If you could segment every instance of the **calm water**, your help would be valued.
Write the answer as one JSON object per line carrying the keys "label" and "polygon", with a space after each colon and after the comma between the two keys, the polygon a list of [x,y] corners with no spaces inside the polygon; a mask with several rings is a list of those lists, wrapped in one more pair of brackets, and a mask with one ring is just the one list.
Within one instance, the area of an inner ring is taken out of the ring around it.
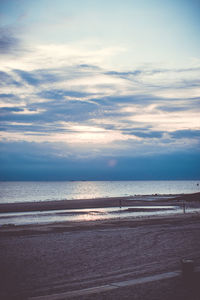
{"label": "calm water", "polygon": [[79,199],[90,198],[123,196],[142,195],[165,194],[169,194],[192,193],[200,191],[200,181],[77,181],[73,182],[65,181],[59,182],[0,182],[0,203],[22,202],[43,201],[48,201],[68,199]]}

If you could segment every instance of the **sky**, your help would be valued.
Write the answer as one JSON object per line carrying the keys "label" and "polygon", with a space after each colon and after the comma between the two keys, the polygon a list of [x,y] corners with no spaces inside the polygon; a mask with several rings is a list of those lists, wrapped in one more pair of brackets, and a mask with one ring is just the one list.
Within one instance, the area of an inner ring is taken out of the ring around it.
{"label": "sky", "polygon": [[200,117],[199,113],[200,107],[200,2],[196,0],[126,0],[122,1],[114,0],[0,0],[0,161],[0,180],[149,180],[200,179]]}

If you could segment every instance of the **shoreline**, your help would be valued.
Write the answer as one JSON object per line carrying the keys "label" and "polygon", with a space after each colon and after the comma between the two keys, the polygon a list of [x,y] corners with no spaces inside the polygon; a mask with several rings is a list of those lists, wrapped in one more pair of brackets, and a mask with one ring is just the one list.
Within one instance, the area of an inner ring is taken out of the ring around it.
{"label": "shoreline", "polygon": [[24,212],[43,211],[63,210],[70,209],[97,208],[118,207],[123,206],[121,207],[141,205],[139,206],[147,205],[151,206],[156,204],[161,206],[167,204],[178,205],[182,202],[190,203],[200,201],[200,192],[191,194],[161,195],[157,194],[153,195],[144,195],[120,197],[101,198],[89,199],[82,199],[64,200],[32,202],[5,203],[0,203],[0,213]]}

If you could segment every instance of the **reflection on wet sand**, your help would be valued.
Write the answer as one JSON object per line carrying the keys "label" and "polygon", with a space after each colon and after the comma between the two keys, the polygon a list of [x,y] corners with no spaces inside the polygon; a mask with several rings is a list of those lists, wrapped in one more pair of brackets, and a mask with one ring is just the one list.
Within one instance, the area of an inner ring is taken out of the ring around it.
{"label": "reflection on wet sand", "polygon": [[[159,206],[153,205],[155,206],[130,206],[119,208],[120,207],[115,207],[92,209],[76,209],[60,210],[48,211],[38,212],[40,211],[31,212],[0,213],[0,225],[10,224],[17,225],[49,223],[61,222],[70,221],[91,221],[121,218],[131,217],[133,218],[144,217],[148,217],[161,215],[178,214],[183,213],[183,209],[181,206],[165,205]],[[188,208],[187,212],[199,212],[200,208]]]}

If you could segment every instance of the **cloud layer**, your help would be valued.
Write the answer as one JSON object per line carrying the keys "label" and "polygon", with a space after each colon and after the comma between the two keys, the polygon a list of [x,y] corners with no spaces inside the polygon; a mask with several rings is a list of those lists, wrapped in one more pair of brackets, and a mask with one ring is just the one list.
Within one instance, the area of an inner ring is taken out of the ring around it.
{"label": "cloud layer", "polygon": [[[152,69],[143,67],[138,70],[129,70],[121,72],[106,69],[100,65],[91,65],[86,58],[84,64],[68,64],[68,52],[61,66],[57,68],[60,57],[55,56],[50,69],[48,60],[42,69],[34,57],[39,57],[41,61],[45,61],[46,53],[43,58],[43,52],[37,50],[24,55],[20,61],[22,67],[11,68],[11,62],[9,67],[4,67],[1,73],[1,84],[0,105],[2,140],[7,141],[45,142],[60,143],[66,145],[66,150],[70,146],[78,147],[81,154],[82,148],[86,148],[101,151],[102,155],[108,147],[114,148],[113,155],[123,148],[124,155],[131,150],[133,154],[139,150],[143,149],[145,153],[156,148],[158,152],[168,146],[167,152],[171,149],[175,150],[184,147],[184,149],[198,146],[199,130],[199,97],[200,91],[197,78],[200,73],[200,68],[176,69]],[[63,46],[57,46],[57,52],[61,51],[63,56]],[[33,66],[30,70],[29,60]]]}
{"label": "cloud layer", "polygon": [[[39,165],[37,150],[46,154],[40,158],[44,163],[46,155],[48,163],[57,159],[78,161],[82,159],[90,160],[92,166],[92,160],[96,159],[100,162],[104,157],[108,161],[112,159],[123,162],[128,157],[134,164],[140,156],[140,163],[146,157],[168,157],[173,154],[176,158],[180,152],[182,156],[188,157],[188,153],[193,153],[196,160],[199,147],[200,124],[199,119],[200,79],[200,57],[190,57],[182,64],[172,64],[168,61],[162,62],[156,61],[147,63],[149,57],[144,57],[144,62],[134,63],[134,55],[130,55],[130,50],[127,43],[123,43],[118,40],[109,43],[105,36],[100,39],[91,38],[88,33],[82,40],[77,33],[77,20],[72,13],[67,20],[59,19],[53,28],[47,17],[41,28],[41,32],[47,32],[49,28],[62,34],[66,28],[66,34],[70,38],[68,25],[74,33],[74,38],[67,41],[56,39],[48,40],[49,36],[42,43],[36,22],[32,15],[29,22],[30,10],[26,7],[25,12],[17,11],[15,19],[9,19],[6,9],[3,15],[5,20],[0,30],[0,60],[1,64],[0,75],[0,140],[2,147],[2,155],[13,163],[13,159],[25,162],[26,151],[30,152],[29,161],[31,165],[35,157]],[[27,35],[26,28],[33,31],[30,39]],[[110,164],[115,168],[121,164]],[[38,25],[42,21],[38,16]],[[129,57],[131,63],[126,63]],[[17,150],[10,151],[10,147]],[[85,27],[89,28],[87,23]]]}

